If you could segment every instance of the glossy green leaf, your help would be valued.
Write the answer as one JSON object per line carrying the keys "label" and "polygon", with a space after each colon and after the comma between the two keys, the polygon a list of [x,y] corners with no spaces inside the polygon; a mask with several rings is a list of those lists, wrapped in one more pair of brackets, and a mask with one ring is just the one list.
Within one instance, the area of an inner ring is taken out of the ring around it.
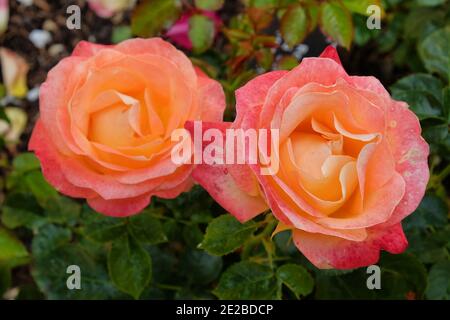
{"label": "glossy green leaf", "polygon": [[321,4],[320,26],[323,32],[341,45],[348,49],[350,48],[352,42],[353,34],[353,24],[351,15],[347,9],[341,5],[340,1],[328,1]]}
{"label": "glossy green leaf", "polygon": [[[59,300],[64,299],[90,300],[103,299],[123,299],[127,296],[116,289],[109,278],[106,266],[106,259],[103,250],[99,249],[94,243],[90,242],[81,241],[77,243],[66,243],[56,247],[42,255],[36,257],[32,272],[33,277],[40,290],[44,293],[48,299],[55,299]],[[69,290],[67,287],[67,281],[71,274],[67,272],[68,267],[73,265],[79,266],[81,274],[81,289]]]}
{"label": "glossy green leaf", "polygon": [[431,117],[439,117],[443,116],[442,103],[443,99],[442,94],[442,83],[439,79],[428,74],[418,73],[417,74],[413,74],[400,79],[395,84],[391,86],[392,95],[394,99],[407,102],[412,110],[417,114],[420,119],[425,119]]}
{"label": "glossy green leaf", "polygon": [[415,0],[416,3],[421,6],[437,6],[445,3],[448,0]]}
{"label": "glossy green leaf", "polygon": [[47,205],[45,214],[49,221],[53,223],[62,224],[66,224],[72,226],[77,223],[77,220],[81,212],[81,205],[74,200],[67,197],[58,195],[49,205]]}
{"label": "glossy green leaf", "polygon": [[24,226],[31,229],[36,228],[46,223],[46,219],[42,214],[42,210],[34,197],[28,193],[29,194],[19,193],[9,193],[7,196],[3,204],[2,209],[1,222],[7,227],[11,229]]}
{"label": "glossy green leaf", "polygon": [[312,4],[307,6],[308,22],[308,32],[313,32],[316,28],[318,24],[320,12],[320,8],[319,6],[315,4]]}
{"label": "glossy green leaf", "polygon": [[120,290],[131,295],[137,300],[150,281],[152,274],[152,268],[151,259],[148,253],[133,237],[124,236],[112,242],[112,246],[108,256],[108,268],[111,279],[116,287]]}
{"label": "glossy green leaf", "polygon": [[349,10],[352,12],[367,16],[371,15],[373,11],[368,11],[369,6],[374,5],[380,8],[380,12],[382,16],[384,15],[384,11],[381,2],[383,1],[379,0],[342,0],[343,5]]}
{"label": "glossy green leaf", "polygon": [[205,236],[200,246],[202,248],[212,254],[221,256],[232,252],[244,244],[245,241],[249,239],[257,227],[254,222],[250,221],[246,223],[242,224],[235,218],[228,214],[215,218],[208,226],[206,230]]}
{"label": "glossy green leaf", "polygon": [[442,27],[445,23],[445,11],[437,11],[431,8],[418,7],[410,11],[406,17],[404,23],[404,28],[403,33],[406,38],[416,41],[423,39],[434,31]]}
{"label": "glossy green leaf", "polygon": [[416,211],[405,219],[404,224],[405,230],[425,230],[430,227],[436,228],[445,226],[448,220],[447,216],[448,214],[448,207],[446,203],[440,198],[434,194],[429,193],[425,195]]}
{"label": "glossy green leaf", "polygon": [[148,209],[141,213],[130,218],[130,222],[128,225],[130,232],[134,237],[137,241],[147,244],[155,244],[164,242],[168,241],[167,240],[161,221],[151,215],[156,211],[152,209]]}
{"label": "glossy green leaf", "polygon": [[422,135],[429,144],[438,143],[439,143],[444,140],[445,140],[449,133],[447,121],[442,120],[441,122],[437,124],[429,125],[425,126],[422,132]]}
{"label": "glossy green leaf", "polygon": [[25,263],[28,261],[29,256],[27,251],[25,247],[16,237],[6,230],[0,227],[0,264],[2,264],[11,267],[11,268]]}
{"label": "glossy green leaf", "polygon": [[24,176],[25,181],[28,187],[31,191],[40,205],[44,208],[54,205],[54,201],[58,196],[57,192],[45,179],[40,171],[31,171]]}
{"label": "glossy green leaf", "polygon": [[367,280],[370,275],[366,272],[367,268],[362,268],[356,269],[348,273],[335,276],[330,276],[321,270],[317,271],[316,276],[316,286],[315,295],[316,299],[399,299],[404,300],[411,296],[417,299],[422,298],[427,282],[425,268],[418,259],[411,255],[405,254],[396,255],[387,253],[383,253],[381,259],[377,264],[381,269],[381,290],[374,289],[370,290],[367,286]]}
{"label": "glossy green leaf", "polygon": [[205,51],[210,48],[213,43],[215,34],[215,30],[214,21],[208,17],[204,15],[200,14],[195,14],[189,18],[189,30],[188,34],[192,44],[193,50],[196,53],[201,53]]}
{"label": "glossy green leaf", "polygon": [[99,216],[94,222],[87,224],[83,230],[85,236],[97,242],[108,242],[114,240],[123,236],[127,231],[127,227],[123,218],[118,218]]}
{"label": "glossy green leaf", "polygon": [[280,289],[274,274],[269,267],[252,262],[244,261],[233,265],[224,272],[221,277],[218,286],[214,289],[213,293],[221,299],[275,299],[280,299]]}
{"label": "glossy green leaf", "polygon": [[292,56],[284,56],[284,57],[280,59],[277,63],[277,69],[284,70],[290,70],[297,66],[298,66],[298,61],[296,57]]}
{"label": "glossy green leaf", "polygon": [[113,30],[111,38],[112,43],[119,43],[125,40],[132,38],[133,33],[130,26],[122,25],[124,26],[118,26],[113,28]]}
{"label": "glossy green leaf", "polygon": [[72,235],[69,229],[50,224],[39,229],[37,235],[33,238],[32,245],[32,251],[34,256],[41,257],[46,255],[52,251],[70,242]]}
{"label": "glossy green leaf", "polygon": [[310,294],[314,287],[314,280],[307,270],[303,266],[295,264],[285,264],[277,269],[276,275],[278,279],[290,289],[295,295],[298,299],[302,296],[306,296]]}
{"label": "glossy green leaf", "polygon": [[440,299],[449,300],[450,298],[450,260],[445,260],[447,261],[442,261],[432,266],[428,275],[428,285],[425,294],[428,299],[437,300],[442,300]]}
{"label": "glossy green leaf", "polygon": [[281,34],[286,43],[291,47],[293,47],[303,41],[307,34],[308,29],[308,25],[307,14],[304,8],[300,5],[295,5],[288,8],[284,14],[281,20],[280,29]]}
{"label": "glossy green leaf", "polygon": [[131,22],[131,29],[134,35],[145,37],[149,37],[158,35],[163,30],[171,26],[179,16],[181,11],[181,1],[177,0],[144,0],[137,5],[132,15]]}
{"label": "glossy green leaf", "polygon": [[427,279],[426,270],[422,263],[414,256],[406,254],[397,255],[387,254],[383,254],[382,258],[379,263],[382,270],[382,292],[380,292],[384,298],[395,299],[405,299],[409,294],[413,294],[418,299],[422,298],[427,284]]}
{"label": "glossy green leaf", "polygon": [[13,163],[13,168],[16,172],[20,173],[24,173],[29,171],[36,170],[40,168],[40,163],[36,156],[32,153],[24,153],[17,155],[13,160],[12,165]]}
{"label": "glossy green leaf", "polygon": [[426,37],[423,41],[418,44],[418,48],[419,54],[427,70],[431,72],[435,72],[439,74],[446,79],[450,81],[450,41],[447,39],[450,39],[450,26],[437,30],[432,33]]}

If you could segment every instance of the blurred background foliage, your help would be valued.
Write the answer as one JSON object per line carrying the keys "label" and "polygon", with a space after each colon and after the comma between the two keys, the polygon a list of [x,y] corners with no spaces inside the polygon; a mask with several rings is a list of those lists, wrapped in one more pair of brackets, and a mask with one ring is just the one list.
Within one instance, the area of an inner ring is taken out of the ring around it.
{"label": "blurred background foliage", "polygon": [[[0,121],[0,186],[0,296],[6,299],[274,299],[450,299],[450,235],[449,210],[450,136],[448,132],[450,120],[450,2],[445,0],[322,0],[194,0],[157,0],[131,1],[100,18],[85,1],[10,1],[9,20],[0,37],[2,70]],[[389,88],[394,98],[408,102],[421,121],[424,136],[431,147],[430,163],[431,175],[426,194],[417,211],[402,222],[410,244],[406,252],[400,255],[382,254],[380,261],[382,290],[368,290],[366,268],[344,271],[315,269],[294,246],[288,231],[270,238],[276,224],[269,212],[243,225],[225,212],[199,186],[173,200],[156,200],[140,215],[124,219],[109,218],[94,212],[84,203],[60,195],[43,179],[37,159],[25,150],[38,110],[37,91],[48,70],[71,51],[76,43],[82,39],[103,43],[114,43],[136,36],[145,37],[162,36],[184,50],[196,65],[221,82],[227,95],[226,121],[234,118],[234,90],[258,74],[275,69],[292,69],[305,56],[316,56],[330,43],[337,44],[346,70],[351,74],[376,76]],[[65,26],[67,16],[66,7],[75,3],[82,8],[81,30],[68,30]],[[82,272],[82,290],[67,290],[68,265],[79,265]],[[380,5],[382,18],[381,30],[367,28],[367,6]]]}

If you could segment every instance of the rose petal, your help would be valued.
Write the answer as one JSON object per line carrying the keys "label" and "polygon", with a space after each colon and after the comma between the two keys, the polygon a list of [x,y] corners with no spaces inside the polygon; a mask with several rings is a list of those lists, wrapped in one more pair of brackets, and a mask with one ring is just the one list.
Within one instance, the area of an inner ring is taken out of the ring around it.
{"label": "rose petal", "polygon": [[298,249],[317,267],[323,269],[335,268],[338,269],[351,269],[371,265],[377,263],[380,254],[380,250],[385,250],[391,253],[397,254],[403,252],[406,248],[408,244],[402,229],[401,224],[396,224],[389,228],[379,229],[371,229],[366,240],[359,242],[346,240],[341,238],[314,233],[305,232],[301,230],[293,230],[293,236],[294,242]]}
{"label": "rose petal", "polygon": [[338,53],[335,47],[328,45],[320,55],[319,57],[322,58],[328,58],[333,60],[342,66],[342,64]]}
{"label": "rose petal", "polygon": [[87,201],[90,207],[91,207],[98,212],[109,216],[118,217],[124,217],[133,215],[141,211],[149,205],[151,199],[151,195],[143,195],[135,198],[120,199],[106,200],[100,197],[88,199]]}

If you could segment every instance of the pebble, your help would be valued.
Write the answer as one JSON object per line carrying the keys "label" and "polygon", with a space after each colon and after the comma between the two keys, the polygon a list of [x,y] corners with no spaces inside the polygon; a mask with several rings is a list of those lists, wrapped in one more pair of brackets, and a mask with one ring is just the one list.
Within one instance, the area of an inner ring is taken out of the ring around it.
{"label": "pebble", "polygon": [[49,19],[48,19],[44,21],[42,28],[47,31],[52,32],[56,32],[58,29],[58,25],[53,21]]}
{"label": "pebble", "polygon": [[54,44],[49,47],[48,52],[50,56],[55,57],[61,54],[65,49],[64,45],[60,44]]}
{"label": "pebble", "polygon": [[34,29],[29,35],[29,39],[35,46],[36,47],[40,49],[45,48],[46,45],[51,42],[52,38],[51,34],[48,31],[39,29]]}
{"label": "pebble", "polygon": [[25,6],[31,6],[33,4],[33,0],[18,0],[16,1]]}
{"label": "pebble", "polygon": [[27,99],[28,101],[33,102],[37,101],[39,97],[39,86],[38,86],[28,91],[27,95]]}
{"label": "pebble", "polygon": [[297,46],[293,53],[294,56],[299,60],[303,58],[305,54],[309,51],[309,46],[305,44],[301,44]]}

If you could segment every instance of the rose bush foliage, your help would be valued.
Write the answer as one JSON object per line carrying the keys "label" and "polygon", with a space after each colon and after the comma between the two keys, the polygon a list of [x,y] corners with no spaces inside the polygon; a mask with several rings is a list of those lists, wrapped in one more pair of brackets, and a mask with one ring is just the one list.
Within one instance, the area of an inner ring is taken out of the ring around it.
{"label": "rose bush foliage", "polygon": [[[450,232],[448,220],[448,187],[450,139],[448,132],[450,109],[449,72],[447,48],[449,1],[295,1],[242,1],[239,7],[228,1],[182,1],[174,0],[100,1],[82,5],[83,14],[111,31],[111,39],[102,43],[118,43],[132,36],[147,38],[161,36],[184,51],[180,52],[163,40],[128,40],[114,47],[82,42],[75,49],[76,39],[103,39],[105,28],[73,31],[65,43],[71,56],[62,60],[49,75],[46,84],[41,87],[41,113],[36,123],[37,104],[29,104],[23,96],[1,100],[0,116],[3,126],[21,138],[10,141],[0,133],[1,153],[0,295],[9,299],[339,299],[448,299]],[[292,147],[308,140],[317,153],[307,161],[292,162],[295,148],[288,148],[288,154],[281,154],[280,176],[260,176],[257,166],[222,167],[184,166],[173,173],[161,158],[149,160],[136,146],[135,133],[156,144],[169,142],[146,133],[146,112],[151,110],[180,129],[187,120],[205,120],[204,125],[212,127],[224,119],[223,127],[264,127],[272,122],[282,128],[299,127],[285,137]],[[93,153],[92,136],[80,134],[76,125],[92,115],[88,112],[69,112],[76,106],[91,107],[97,94],[123,104],[124,115],[111,106],[98,113],[96,134],[108,148]],[[145,99],[146,92],[159,92],[158,86],[171,83],[173,90],[164,97],[177,93],[184,98],[181,104],[193,114],[159,114],[163,109]],[[367,30],[365,5],[382,5],[382,30]],[[381,270],[382,290],[368,290],[366,268],[360,266],[376,262]],[[9,117],[5,103],[24,105],[30,119],[25,129]],[[67,265],[81,266],[83,290],[67,290]],[[308,96],[312,117],[300,122],[297,111],[283,117],[283,112],[304,106]],[[334,52],[317,57],[330,41],[336,42],[345,71]],[[112,93],[107,89],[126,86],[126,73],[137,90]],[[360,204],[343,189],[335,174],[342,172],[346,188],[361,197]],[[344,167],[323,166],[324,157],[344,160]],[[335,214],[350,204],[360,208],[347,217]],[[138,75],[151,69],[161,69],[157,76],[143,81]],[[159,174],[160,178],[141,176],[143,163]],[[0,40],[2,47],[15,48],[10,39],[8,28]],[[121,77],[109,77],[102,65],[114,65]],[[368,198],[386,192],[381,208]],[[320,183],[329,185],[329,199],[324,203]],[[19,3],[10,7],[11,23],[17,19]],[[329,169],[329,180],[317,180],[322,168]],[[427,143],[430,178],[420,205],[427,178]],[[38,157],[26,150],[34,127],[30,145]],[[122,158],[117,151],[125,148],[130,154]],[[11,93],[7,90],[0,86],[0,98]],[[189,187],[195,177],[203,186]],[[377,166],[383,170],[373,171],[376,157],[381,158]],[[131,185],[118,176],[136,179]],[[215,101],[203,99],[205,90]],[[108,126],[101,127],[102,118],[108,118]],[[385,180],[399,185],[391,190]],[[377,112],[362,112],[355,105]],[[332,199],[337,211],[328,210]],[[307,72],[314,63],[321,67]],[[374,207],[383,215],[371,214]],[[227,99],[225,108],[221,86]],[[173,184],[161,183],[172,178]],[[110,124],[114,117],[120,124]]]}

